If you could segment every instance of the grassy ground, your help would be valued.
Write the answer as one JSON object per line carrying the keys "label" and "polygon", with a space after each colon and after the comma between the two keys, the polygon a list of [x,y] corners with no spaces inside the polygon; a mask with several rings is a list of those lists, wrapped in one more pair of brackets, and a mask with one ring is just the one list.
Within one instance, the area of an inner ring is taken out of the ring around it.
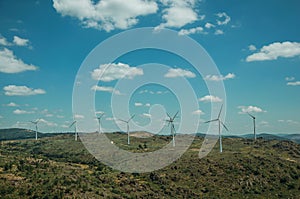
{"label": "grassy ground", "polygon": [[[113,170],[97,161],[84,147],[81,142],[75,142],[73,135],[58,135],[53,137],[43,138],[37,141],[33,140],[2,141],[0,148],[0,198],[300,198],[300,145],[288,141],[264,140],[258,140],[255,144],[250,140],[235,138],[225,138],[223,142],[223,154],[218,153],[218,143],[206,158],[199,159],[198,154],[203,138],[196,138],[188,151],[179,159],[165,168],[154,172],[139,174],[124,173],[119,171]],[[147,152],[156,150],[163,147],[167,143],[171,141],[171,137],[163,136],[154,136],[146,139],[142,138],[131,138],[131,146],[127,145],[127,135],[116,133],[108,135],[113,142],[121,148],[135,152]]]}

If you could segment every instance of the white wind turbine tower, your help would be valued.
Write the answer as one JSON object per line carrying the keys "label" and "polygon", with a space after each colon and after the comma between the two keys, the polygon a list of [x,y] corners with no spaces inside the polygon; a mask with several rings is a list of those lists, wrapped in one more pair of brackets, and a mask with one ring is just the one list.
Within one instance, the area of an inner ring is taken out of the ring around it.
{"label": "white wind turbine tower", "polygon": [[104,113],[103,113],[99,116],[97,116],[97,118],[99,126],[98,132],[100,135],[101,131],[101,119],[104,115]]}
{"label": "white wind turbine tower", "polygon": [[168,127],[170,124],[172,139],[173,147],[175,147],[175,128],[173,123],[175,118],[176,118],[177,115],[179,111],[177,111],[177,113],[172,117],[167,113],[166,113],[169,118],[170,119],[165,120],[168,122]]}
{"label": "white wind turbine tower", "polygon": [[133,115],[129,118],[131,119],[126,120],[128,121],[119,119],[121,121],[125,123],[126,123],[127,127],[127,131],[128,141],[128,145],[130,145],[130,141],[129,128],[129,122],[132,120],[135,115]]}
{"label": "white wind turbine tower", "polygon": [[253,123],[254,135],[254,141],[256,141],[256,124],[255,123],[256,117],[247,112],[248,115],[253,119]]}
{"label": "white wind turbine tower", "polygon": [[218,129],[219,137],[220,153],[222,153],[222,143],[221,128],[221,124],[228,132],[228,129],[225,125],[220,119],[221,111],[222,113],[223,103],[220,110],[220,111],[218,115],[217,119],[212,120],[204,122],[207,123],[218,121]]}
{"label": "white wind turbine tower", "polygon": [[76,142],[77,140],[77,136],[78,138],[76,125],[77,121],[76,120],[74,121],[73,122],[69,127],[70,129],[73,125],[74,126],[75,140]]}
{"label": "white wind turbine tower", "polygon": [[37,121],[31,121],[31,124],[32,122],[35,126],[35,140],[39,139],[38,138],[38,124],[40,120],[40,119],[35,120]]}

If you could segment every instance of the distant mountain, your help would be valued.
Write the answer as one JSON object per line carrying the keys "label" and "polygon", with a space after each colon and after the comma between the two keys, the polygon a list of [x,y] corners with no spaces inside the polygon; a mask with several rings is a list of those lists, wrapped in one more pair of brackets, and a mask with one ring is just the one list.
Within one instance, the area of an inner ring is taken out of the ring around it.
{"label": "distant mountain", "polygon": [[300,134],[281,134],[280,136],[287,139],[295,142],[300,144]]}
{"label": "distant mountain", "polygon": [[[300,134],[274,134],[266,133],[262,133],[257,135],[257,139],[261,139],[260,138],[267,140],[288,140],[293,141],[297,143],[300,143]],[[243,135],[238,136],[240,137],[249,139],[253,139],[253,134],[247,134]]]}
{"label": "distant mountain", "polygon": [[[27,129],[15,128],[11,128],[9,129],[0,129],[0,140],[15,140],[26,139],[30,139],[35,138],[35,131],[34,131]],[[42,133],[38,132],[38,137],[50,137],[56,135],[61,133]]]}

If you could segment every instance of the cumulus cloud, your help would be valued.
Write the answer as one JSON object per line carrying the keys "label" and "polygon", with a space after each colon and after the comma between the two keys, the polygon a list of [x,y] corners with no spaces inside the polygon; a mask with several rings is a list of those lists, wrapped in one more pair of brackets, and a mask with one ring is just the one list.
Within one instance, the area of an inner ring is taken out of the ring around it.
{"label": "cumulus cloud", "polygon": [[107,82],[109,82],[115,80],[124,78],[128,79],[132,79],[136,76],[138,76],[143,75],[143,71],[141,68],[133,67],[129,66],[128,64],[120,63],[112,63],[108,64],[103,64],[99,66],[99,68],[93,70],[93,71],[91,74],[92,78],[96,80]]}
{"label": "cumulus cloud", "polygon": [[11,102],[7,104],[4,106],[13,107],[18,107],[19,105],[13,102]]}
{"label": "cumulus cloud", "polygon": [[220,35],[224,34],[223,30],[217,29],[214,34],[216,35]]}
{"label": "cumulus cloud", "polygon": [[299,122],[292,120],[278,120],[278,122],[283,123],[294,124],[298,124]]}
{"label": "cumulus cloud", "polygon": [[198,27],[194,28],[188,29],[183,29],[179,31],[178,35],[187,35],[194,34],[198,33],[207,34],[202,27]]}
{"label": "cumulus cloud", "polygon": [[221,12],[223,13],[217,13],[216,16],[220,19],[217,19],[217,24],[220,25],[225,25],[229,23],[231,19],[225,12]]}
{"label": "cumulus cloud", "polygon": [[258,49],[253,45],[249,45],[248,48],[250,51],[254,51]]}
{"label": "cumulus cloud", "polygon": [[169,78],[183,77],[192,78],[196,77],[196,76],[193,72],[179,68],[174,69],[172,68],[170,69],[169,69],[167,73],[164,76],[164,77]]}
{"label": "cumulus cloud", "polygon": [[113,87],[99,86],[96,85],[92,87],[92,90],[96,91],[100,91],[107,92],[118,95],[121,95],[121,92]]}
{"label": "cumulus cloud", "polygon": [[143,113],[142,116],[147,118],[151,118],[153,116],[151,114],[147,113]]}
{"label": "cumulus cloud", "polygon": [[0,49],[0,72],[5,73],[18,73],[26,71],[33,71],[38,69],[38,67],[31,64],[29,65],[25,63],[20,59],[19,59],[15,56],[11,50],[4,48],[5,49]]}
{"label": "cumulus cloud", "polygon": [[211,95],[207,95],[203,97],[198,99],[199,101],[204,102],[222,102],[222,99],[216,96]]}
{"label": "cumulus cloud", "polygon": [[84,119],[85,117],[84,116],[79,114],[75,114],[74,117],[74,119]]}
{"label": "cumulus cloud", "polygon": [[295,80],[295,77],[286,77],[285,80],[287,81],[291,81]]}
{"label": "cumulus cloud", "polygon": [[198,110],[192,112],[193,115],[204,115],[205,114],[202,110],[198,109]]}
{"label": "cumulus cloud", "polygon": [[146,103],[145,105],[146,107],[150,107],[152,105],[150,103]]}
{"label": "cumulus cloud", "polygon": [[44,124],[50,127],[54,127],[58,126],[56,123],[48,121],[44,119],[40,119],[39,122]]}
{"label": "cumulus cloud", "polygon": [[5,95],[10,96],[28,96],[32,95],[45,94],[46,92],[42,89],[36,89],[30,88],[26,86],[19,86],[13,85],[10,85],[3,87],[4,92],[5,90]]}
{"label": "cumulus cloud", "polygon": [[137,101],[134,105],[138,107],[141,106],[143,106],[143,104],[138,102]]}
{"label": "cumulus cloud", "polygon": [[215,27],[215,25],[210,23],[206,23],[205,26],[205,28],[209,29]]}
{"label": "cumulus cloud", "polygon": [[24,39],[17,36],[14,36],[13,39],[13,43],[18,46],[27,46],[29,41],[28,39]]}
{"label": "cumulus cloud", "polygon": [[6,46],[10,46],[12,44],[8,42],[7,39],[0,34],[0,45]]}
{"label": "cumulus cloud", "polygon": [[235,74],[231,73],[229,73],[225,76],[221,75],[208,75],[204,77],[204,80],[213,81],[222,81],[230,79],[234,79],[235,78]]}
{"label": "cumulus cloud", "polygon": [[69,0],[53,0],[53,6],[57,12],[64,16],[68,16],[76,18],[81,21],[84,27],[91,28],[102,29],[108,32],[115,29],[126,29],[138,23],[138,18],[147,15],[156,13],[158,9],[158,5],[155,1],[135,0],[101,0],[96,3],[91,0],[83,0],[79,1]]}
{"label": "cumulus cloud", "polygon": [[32,114],[35,112],[31,111],[29,111],[17,109],[13,111],[13,113],[18,115],[25,114]]}
{"label": "cumulus cloud", "polygon": [[249,106],[238,106],[238,107],[240,110],[239,114],[243,114],[248,112],[249,113],[256,113],[267,112],[261,108],[256,106],[251,106],[251,105]]}
{"label": "cumulus cloud", "polygon": [[290,86],[300,86],[300,81],[297,81],[293,82],[287,82],[287,85]]}
{"label": "cumulus cloud", "polygon": [[179,1],[173,0],[161,0],[162,4],[166,7],[162,12],[163,12],[163,16],[162,17],[164,22],[159,25],[156,29],[167,27],[179,28],[194,22],[199,19],[205,19],[201,15],[200,18],[198,16],[194,8],[196,1],[194,0],[183,0]]}
{"label": "cumulus cloud", "polygon": [[275,60],[279,58],[279,57],[288,58],[299,56],[300,56],[300,43],[287,41],[285,42],[278,42],[272,43],[266,46],[263,46],[260,50],[259,52],[253,54],[248,56],[246,59],[247,62],[258,61]]}

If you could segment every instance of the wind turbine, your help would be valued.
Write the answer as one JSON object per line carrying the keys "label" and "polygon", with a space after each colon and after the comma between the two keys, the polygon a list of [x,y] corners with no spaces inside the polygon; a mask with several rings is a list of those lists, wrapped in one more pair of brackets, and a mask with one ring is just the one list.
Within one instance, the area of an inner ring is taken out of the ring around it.
{"label": "wind turbine", "polygon": [[35,136],[35,140],[39,139],[38,138],[38,124],[40,120],[40,119],[35,120],[37,121],[29,121],[35,125],[35,134],[36,132]]}
{"label": "wind turbine", "polygon": [[228,129],[225,125],[220,119],[221,111],[222,113],[223,104],[222,104],[220,111],[218,115],[217,119],[212,120],[204,122],[207,123],[218,121],[218,129],[219,137],[220,149],[220,153],[222,153],[222,143],[221,128],[221,124],[228,132]]}
{"label": "wind turbine", "polygon": [[128,145],[130,145],[130,141],[129,130],[129,122],[133,119],[135,115],[133,115],[129,118],[131,119],[126,120],[128,121],[119,119],[121,121],[127,124],[127,129],[128,141]]}
{"label": "wind turbine", "polygon": [[75,141],[77,141],[77,135],[78,137],[77,132],[77,130],[76,125],[77,121],[76,120],[74,121],[73,122],[69,127],[70,129],[73,125],[74,126],[75,136]]}
{"label": "wind turbine", "polygon": [[166,113],[169,118],[170,119],[165,120],[168,122],[168,126],[171,125],[170,129],[171,127],[171,131],[172,139],[173,147],[175,147],[175,128],[173,123],[175,118],[176,118],[177,115],[179,111],[177,111],[177,113],[172,117],[167,113]]}
{"label": "wind turbine", "polygon": [[99,116],[97,116],[97,118],[99,125],[99,130],[98,132],[100,135],[101,131],[101,119],[104,115],[104,113],[103,113]]}
{"label": "wind turbine", "polygon": [[256,124],[255,123],[256,117],[247,112],[247,113],[253,120],[254,136],[254,141],[256,141]]}

